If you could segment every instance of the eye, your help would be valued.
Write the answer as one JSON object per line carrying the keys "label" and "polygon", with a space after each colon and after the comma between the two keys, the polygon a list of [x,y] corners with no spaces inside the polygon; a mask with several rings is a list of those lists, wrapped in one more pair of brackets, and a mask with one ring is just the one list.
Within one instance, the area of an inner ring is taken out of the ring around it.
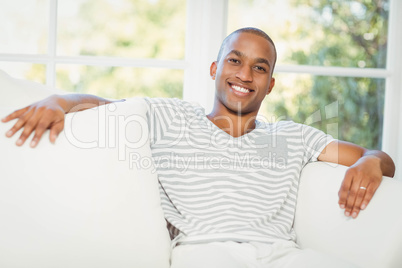
{"label": "eye", "polygon": [[229,58],[228,61],[229,62],[237,64],[238,64],[241,62],[237,59],[233,58]]}
{"label": "eye", "polygon": [[257,71],[266,72],[266,69],[263,67],[259,66],[255,66],[255,68]]}

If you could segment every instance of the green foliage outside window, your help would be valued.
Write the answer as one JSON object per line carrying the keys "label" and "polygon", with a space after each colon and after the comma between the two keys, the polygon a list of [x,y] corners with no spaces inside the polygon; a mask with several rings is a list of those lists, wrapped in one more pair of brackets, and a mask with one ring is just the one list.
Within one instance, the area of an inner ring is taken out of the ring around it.
{"label": "green foliage outside window", "polygon": [[[68,1],[60,1],[59,5],[58,46],[58,55],[76,56],[80,55],[89,56],[147,59],[184,59],[186,5],[184,0],[119,0],[115,1],[101,0],[81,0],[73,3]],[[156,68],[112,67],[72,65],[66,65],[58,64],[57,69],[57,87],[65,90],[88,93],[116,99],[138,96],[163,97],[182,97],[184,70],[179,70]],[[68,10],[64,15],[63,10]]]}
{"label": "green foliage outside window", "polygon": [[[388,1],[384,0],[335,1],[299,0],[294,0],[294,5],[307,4],[312,8],[313,14],[307,22],[313,29],[323,32],[321,38],[316,38],[314,43],[310,49],[313,53],[306,57],[306,53],[302,50],[292,52],[289,57],[297,63],[307,65],[324,65],[375,68],[386,68],[386,56],[388,17]],[[384,79],[329,77],[318,76],[313,78],[312,90],[305,96],[298,96],[298,98],[306,98],[311,100],[300,107],[297,117],[302,120],[308,116],[303,107],[313,105],[317,107],[323,107],[334,101],[339,101],[339,137],[362,145],[369,148],[381,148],[385,86]],[[301,36],[310,34],[305,31],[300,31]],[[321,128],[325,128],[325,122],[322,122]]]}

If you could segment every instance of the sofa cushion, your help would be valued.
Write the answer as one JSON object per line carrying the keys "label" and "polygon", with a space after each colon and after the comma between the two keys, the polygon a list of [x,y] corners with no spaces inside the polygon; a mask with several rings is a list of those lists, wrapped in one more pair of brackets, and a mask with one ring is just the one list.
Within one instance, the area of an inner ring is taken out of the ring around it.
{"label": "sofa cushion", "polygon": [[[0,209],[2,217],[0,224],[0,267],[169,267],[170,249],[170,241],[161,209],[157,178],[153,168],[145,118],[146,104],[140,99],[132,99],[122,103],[112,104],[93,109],[67,115],[65,128],[54,145],[48,141],[48,131],[35,149],[30,148],[27,143],[21,147],[14,145],[19,133],[9,140],[4,134],[14,122],[0,124],[0,179]],[[18,81],[0,74],[0,118],[17,108],[14,104],[26,105],[31,102],[29,90],[33,90],[42,96],[49,94],[49,89],[38,84]],[[12,94],[8,94],[10,89],[14,90]]]}

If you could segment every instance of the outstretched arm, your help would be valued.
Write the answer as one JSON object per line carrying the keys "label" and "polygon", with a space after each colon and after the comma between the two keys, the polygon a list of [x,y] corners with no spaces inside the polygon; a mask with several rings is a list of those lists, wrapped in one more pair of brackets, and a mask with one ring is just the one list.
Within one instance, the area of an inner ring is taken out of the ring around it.
{"label": "outstretched arm", "polygon": [[18,119],[14,125],[6,134],[7,137],[11,137],[19,130],[23,128],[23,130],[16,144],[19,146],[23,145],[32,132],[36,132],[30,144],[31,147],[35,147],[38,143],[46,129],[50,129],[50,141],[54,143],[58,135],[64,129],[64,117],[66,113],[76,112],[99,106],[113,102],[93,95],[83,94],[68,94],[66,95],[54,95],[32,104],[24,108],[15,111],[1,120],[3,122],[7,122],[14,119]]}
{"label": "outstretched arm", "polygon": [[357,145],[351,143],[340,141],[333,141],[326,147],[318,158],[319,161],[323,161],[341,164],[350,167],[347,171],[338,194],[340,207],[345,210],[345,215],[356,218],[361,210],[365,209],[382,181],[383,176],[393,177],[395,172],[395,166],[393,161],[385,152],[374,150],[369,150]]}

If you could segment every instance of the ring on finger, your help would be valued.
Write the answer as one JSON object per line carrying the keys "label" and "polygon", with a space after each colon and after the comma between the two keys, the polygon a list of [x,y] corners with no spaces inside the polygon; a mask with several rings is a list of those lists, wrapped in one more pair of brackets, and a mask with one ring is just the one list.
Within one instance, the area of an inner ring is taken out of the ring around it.
{"label": "ring on finger", "polygon": [[361,186],[360,185],[360,189],[365,190],[368,188]]}

